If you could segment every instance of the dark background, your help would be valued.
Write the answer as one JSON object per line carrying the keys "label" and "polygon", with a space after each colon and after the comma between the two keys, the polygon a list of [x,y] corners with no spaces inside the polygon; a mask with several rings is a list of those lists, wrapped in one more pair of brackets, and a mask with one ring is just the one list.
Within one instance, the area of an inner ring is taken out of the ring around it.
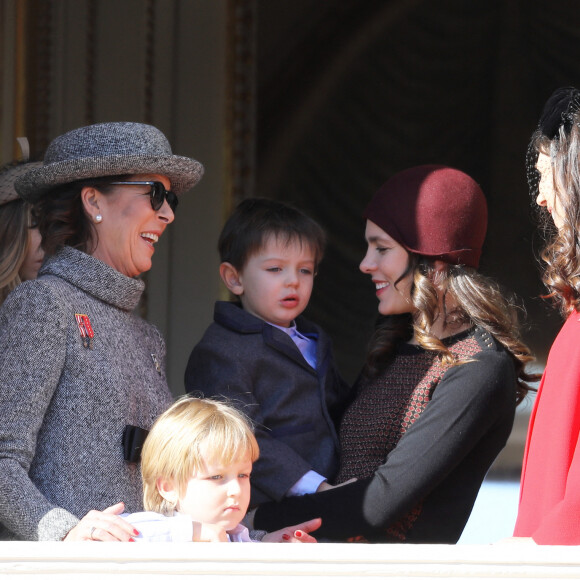
{"label": "dark background", "polygon": [[[489,204],[489,230],[480,268],[522,299],[527,312],[525,336],[541,364],[561,323],[559,313],[544,302],[536,254],[542,244],[536,230],[525,174],[525,151],[545,100],[560,85],[580,85],[580,5],[569,0],[122,0],[11,0],[16,18],[27,78],[14,83],[16,117],[26,116],[25,130],[35,150],[41,151],[54,136],[79,125],[109,120],[131,120],[154,123],[167,134],[176,151],[197,156],[206,164],[207,174],[197,192],[181,205],[183,228],[203,232],[197,237],[183,235],[178,223],[166,242],[168,271],[161,270],[165,260],[159,257],[149,285],[157,299],[143,304],[143,312],[159,323],[168,340],[172,381],[179,385],[188,347],[199,339],[211,316],[211,304],[219,292],[215,246],[221,223],[236,200],[255,195],[293,202],[320,222],[328,232],[328,247],[307,314],[329,331],[334,340],[337,359],[347,379],[354,380],[361,366],[378,308],[372,285],[357,269],[364,252],[362,210],[377,188],[395,172],[423,163],[448,164],[467,172],[481,184]],[[0,46],[1,61],[7,68],[13,57]],[[194,205],[205,196],[211,203]]]}
{"label": "dark background", "polygon": [[573,2],[475,0],[411,1],[346,0],[324,1],[300,0],[258,0],[256,33],[257,115],[256,148],[256,194],[296,203],[326,227],[329,243],[307,314],[332,334],[338,359],[347,378],[356,378],[376,316],[377,305],[371,281],[357,270],[365,249],[361,212],[376,189],[394,172],[423,163],[445,163],[467,172],[480,183],[489,201],[489,229],[480,269],[523,299],[527,312],[524,335],[542,363],[561,322],[559,314],[539,297],[543,291],[536,256],[541,241],[537,235],[525,173],[525,150],[546,98],[560,85],[580,85],[580,6]]}

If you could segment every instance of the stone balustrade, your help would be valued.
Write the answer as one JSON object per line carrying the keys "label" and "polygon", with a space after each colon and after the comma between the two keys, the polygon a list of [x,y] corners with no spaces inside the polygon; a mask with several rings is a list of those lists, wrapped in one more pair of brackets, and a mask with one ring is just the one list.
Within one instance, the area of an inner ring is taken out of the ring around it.
{"label": "stone balustrade", "polygon": [[512,579],[521,578],[580,578],[580,547],[540,546],[509,542],[492,545],[432,545],[292,544],[142,544],[2,542],[0,546],[0,577],[5,578],[56,578],[95,579],[103,577],[173,579],[179,575],[211,579],[299,578],[303,580],[339,578],[398,578],[413,579],[446,578]]}

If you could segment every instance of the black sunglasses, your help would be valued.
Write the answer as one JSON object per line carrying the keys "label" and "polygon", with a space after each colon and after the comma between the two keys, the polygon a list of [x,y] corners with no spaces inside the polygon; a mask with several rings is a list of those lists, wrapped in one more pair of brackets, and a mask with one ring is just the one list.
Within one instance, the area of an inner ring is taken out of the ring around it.
{"label": "black sunglasses", "polygon": [[162,206],[166,198],[172,211],[175,212],[178,202],[178,197],[174,192],[166,190],[162,182],[156,181],[124,181],[122,182],[111,182],[110,185],[148,185],[152,187],[149,193],[151,205],[154,211],[158,211]]}

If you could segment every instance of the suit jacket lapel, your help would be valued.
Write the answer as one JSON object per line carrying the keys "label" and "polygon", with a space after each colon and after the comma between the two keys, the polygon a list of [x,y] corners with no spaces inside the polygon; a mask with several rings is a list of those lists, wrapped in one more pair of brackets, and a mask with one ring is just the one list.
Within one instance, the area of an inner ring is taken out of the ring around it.
{"label": "suit jacket lapel", "polygon": [[274,349],[309,371],[314,374],[316,374],[316,370],[311,367],[306,361],[297,346],[290,337],[285,333],[268,324],[265,324],[263,331],[264,342],[270,347]]}

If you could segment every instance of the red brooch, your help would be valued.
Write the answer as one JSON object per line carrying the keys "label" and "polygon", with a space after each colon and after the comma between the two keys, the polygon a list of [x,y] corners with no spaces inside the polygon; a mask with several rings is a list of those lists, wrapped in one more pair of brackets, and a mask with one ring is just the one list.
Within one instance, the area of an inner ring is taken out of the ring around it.
{"label": "red brooch", "polygon": [[84,314],[75,314],[75,318],[78,326],[84,348],[93,348],[93,342],[94,332],[91,325],[88,315]]}

